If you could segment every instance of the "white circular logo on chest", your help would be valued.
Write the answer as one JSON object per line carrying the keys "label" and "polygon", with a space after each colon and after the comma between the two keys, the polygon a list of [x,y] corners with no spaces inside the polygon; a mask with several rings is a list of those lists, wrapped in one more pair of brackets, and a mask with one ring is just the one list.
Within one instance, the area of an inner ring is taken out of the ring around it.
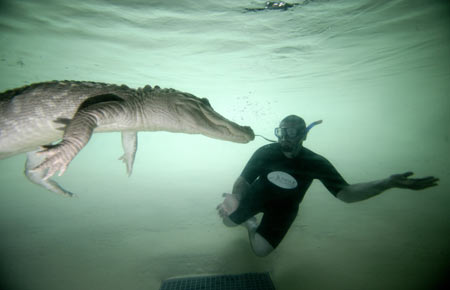
{"label": "white circular logo on chest", "polygon": [[284,172],[278,171],[273,171],[267,175],[267,179],[272,183],[284,189],[292,189],[296,187],[297,187],[297,181],[290,175]]}

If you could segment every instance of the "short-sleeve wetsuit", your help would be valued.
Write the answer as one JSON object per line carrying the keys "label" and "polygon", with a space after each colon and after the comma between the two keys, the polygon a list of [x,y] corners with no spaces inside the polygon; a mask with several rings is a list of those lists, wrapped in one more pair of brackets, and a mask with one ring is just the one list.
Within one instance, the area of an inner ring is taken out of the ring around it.
{"label": "short-sleeve wetsuit", "polygon": [[256,214],[262,212],[264,214],[257,231],[262,236],[275,248],[282,240],[297,215],[299,205],[309,187],[314,179],[319,179],[334,196],[344,187],[348,184],[329,161],[325,158],[303,147],[295,158],[288,158],[283,154],[279,143],[272,143],[259,148],[253,155],[240,175],[251,185],[249,190],[242,198],[237,209],[228,217],[237,224],[241,224]]}

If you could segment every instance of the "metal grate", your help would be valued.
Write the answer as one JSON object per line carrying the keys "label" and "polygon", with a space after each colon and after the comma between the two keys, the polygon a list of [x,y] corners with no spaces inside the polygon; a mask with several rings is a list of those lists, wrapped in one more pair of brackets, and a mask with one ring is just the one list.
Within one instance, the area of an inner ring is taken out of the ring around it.
{"label": "metal grate", "polygon": [[275,290],[275,288],[270,277],[269,273],[245,273],[247,274],[229,275],[224,275],[202,276],[195,277],[175,278],[168,279],[162,282],[160,290]]}

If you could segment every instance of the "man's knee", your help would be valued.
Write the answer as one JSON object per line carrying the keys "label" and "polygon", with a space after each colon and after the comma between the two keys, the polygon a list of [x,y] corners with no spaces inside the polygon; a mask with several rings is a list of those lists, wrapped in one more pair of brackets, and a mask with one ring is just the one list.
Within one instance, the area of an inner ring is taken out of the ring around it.
{"label": "man's knee", "polygon": [[234,221],[229,218],[229,216],[225,216],[224,218],[223,216],[223,222],[225,226],[230,227],[234,227],[238,226],[238,224],[234,222]]}
{"label": "man's knee", "polygon": [[264,257],[270,254],[274,249],[270,243],[263,237],[259,234],[257,233],[256,232],[251,240],[251,243],[252,249],[256,256],[260,257]]}

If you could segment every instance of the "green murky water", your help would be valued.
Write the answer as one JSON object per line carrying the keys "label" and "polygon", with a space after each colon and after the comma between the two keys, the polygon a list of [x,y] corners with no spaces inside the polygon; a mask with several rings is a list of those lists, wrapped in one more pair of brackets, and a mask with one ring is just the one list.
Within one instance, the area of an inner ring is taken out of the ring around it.
{"label": "green murky water", "polygon": [[257,133],[272,137],[273,128],[288,114],[301,115],[308,123],[322,118],[325,122],[311,132],[305,146],[327,157],[350,183],[367,181],[410,170],[418,176],[435,175],[441,179],[440,186],[421,192],[392,190],[369,201],[348,205],[337,200],[318,182],[313,184],[302,203],[299,216],[285,239],[271,256],[261,259],[251,253],[245,230],[224,228],[215,211],[222,192],[228,192],[252,153],[266,142],[260,138],[245,145],[209,139],[203,136],[150,132],[141,132],[133,176],[127,178],[123,164],[116,159],[122,154],[119,133],[96,134],[75,159],[59,182],[79,196],[75,199],[62,198],[29,183],[22,174],[25,158],[23,154],[0,161],[0,275],[5,289],[16,290],[62,289],[129,290],[158,289],[162,279],[178,275],[270,271],[278,290],[436,289],[449,268],[450,225],[449,220],[450,28],[450,7],[447,1],[383,1],[367,0],[317,1],[283,12],[244,13],[244,8],[263,6],[260,1],[99,1],[23,1],[0,1],[0,90],[5,90],[36,82],[58,79],[99,81],[141,87],[147,84],[173,88],[207,98],[218,112],[239,123],[252,126]]}

